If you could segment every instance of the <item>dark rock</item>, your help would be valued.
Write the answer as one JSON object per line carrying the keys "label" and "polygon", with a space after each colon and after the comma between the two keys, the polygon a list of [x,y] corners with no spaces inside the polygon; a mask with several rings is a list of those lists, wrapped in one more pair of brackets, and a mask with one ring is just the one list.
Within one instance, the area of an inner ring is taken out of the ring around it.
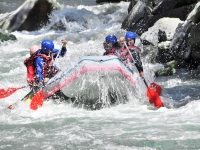
{"label": "dark rock", "polygon": [[138,1],[136,5],[133,7],[131,11],[128,15],[124,20],[121,27],[122,28],[126,30],[134,31],[139,35],[140,35],[146,31],[151,27],[153,26],[155,22],[164,17],[179,18],[179,19],[184,21],[193,8],[194,8],[195,4],[188,5],[177,8],[176,7],[177,3],[172,0],[162,0],[151,12],[151,8],[141,1]]}
{"label": "dark rock", "polygon": [[161,1],[157,3],[157,5],[153,8],[152,13],[154,15],[159,15],[159,14],[167,12],[173,9],[174,9],[175,5],[176,7],[177,1],[175,0],[161,0]]}
{"label": "dark rock", "polygon": [[[186,55],[185,56],[186,51],[188,54],[188,49],[186,49],[187,45],[187,41],[188,35],[190,32],[191,28],[195,26],[193,23],[194,22],[188,21],[183,24],[179,24],[177,28],[170,46],[170,48],[172,55],[176,58],[183,59]],[[189,48],[189,53],[191,52]]]}
{"label": "dark rock", "polygon": [[176,69],[172,68],[164,68],[162,69],[161,69],[155,72],[155,75],[156,77],[161,76],[166,76],[175,75],[177,73]]}
{"label": "dark rock", "polygon": [[135,0],[131,0],[131,1],[128,8],[128,13],[130,13],[130,12],[135,5],[136,5],[137,1]]}
{"label": "dark rock", "polygon": [[33,1],[26,0],[18,9],[10,13],[2,19],[0,21],[0,26],[3,31],[8,30],[9,32],[26,30],[29,31],[33,31],[37,30],[41,28],[48,23],[49,19],[49,17],[48,17],[52,11],[58,7],[57,4],[58,3],[51,3],[47,0],[31,0]]}
{"label": "dark rock", "polygon": [[[171,42],[164,42],[160,44],[159,43],[158,50],[156,57],[156,62],[161,63],[166,63],[170,61],[174,60],[174,58],[171,54],[169,49],[170,43]],[[162,44],[164,45],[161,45]]]}
{"label": "dark rock", "polygon": [[122,1],[127,1],[125,0],[96,0],[96,3],[114,3]]}
{"label": "dark rock", "polygon": [[142,44],[144,45],[148,45],[155,46],[154,44],[147,40],[145,40],[141,39]]}
{"label": "dark rock", "polygon": [[148,21],[150,20],[151,10],[144,2],[140,1],[138,1],[136,5],[133,8],[129,14],[125,19],[122,24],[122,28],[127,30],[136,32],[139,36],[140,35],[146,31],[147,31],[149,27],[148,26]]}
{"label": "dark rock", "polygon": [[17,40],[16,36],[12,34],[4,34],[0,32],[0,39],[2,42],[10,40]]}
{"label": "dark rock", "polygon": [[[26,19],[21,25],[18,30],[19,31],[25,30],[30,31],[34,31],[40,29],[44,26],[49,22],[49,16],[53,10],[53,5],[46,0],[38,0],[37,3],[35,3],[34,7],[31,9]],[[16,21],[13,17],[13,21],[12,19],[11,22],[15,23]]]}
{"label": "dark rock", "polygon": [[164,42],[168,40],[167,39],[166,32],[159,29],[158,34],[158,43]]}

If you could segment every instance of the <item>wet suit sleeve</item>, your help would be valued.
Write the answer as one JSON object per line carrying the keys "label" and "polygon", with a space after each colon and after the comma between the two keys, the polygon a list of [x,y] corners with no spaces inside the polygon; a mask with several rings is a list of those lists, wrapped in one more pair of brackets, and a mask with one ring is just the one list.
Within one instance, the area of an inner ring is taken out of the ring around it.
{"label": "wet suit sleeve", "polygon": [[[64,57],[67,51],[66,47],[62,47],[61,51],[59,55],[59,56]],[[53,49],[54,57],[56,57],[59,51],[58,49]]]}
{"label": "wet suit sleeve", "polygon": [[43,58],[39,57],[38,56],[35,60],[36,74],[36,78],[40,81],[42,82],[44,77],[43,76],[43,66],[44,62]]}
{"label": "wet suit sleeve", "polygon": [[135,65],[139,73],[142,72],[143,72],[143,68],[142,63],[140,56],[140,49],[138,48],[134,49],[136,50],[132,50],[130,49],[133,59],[134,57]]}

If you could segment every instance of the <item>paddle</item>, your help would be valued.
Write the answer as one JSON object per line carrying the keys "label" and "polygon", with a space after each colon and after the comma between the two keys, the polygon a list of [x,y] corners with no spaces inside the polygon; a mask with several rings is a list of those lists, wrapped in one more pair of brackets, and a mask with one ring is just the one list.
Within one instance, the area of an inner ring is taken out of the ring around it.
{"label": "paddle", "polygon": [[[33,110],[36,110],[43,105],[44,97],[44,93],[43,89],[45,86],[45,85],[36,93],[35,93],[32,99],[30,104],[30,108]],[[51,65],[54,66],[57,59],[60,54],[61,50],[61,48],[58,52],[58,53],[55,59],[54,60],[53,64]],[[51,69],[51,66],[50,67]]]}
{"label": "paddle", "polygon": [[[26,100],[27,102],[27,99],[31,98],[33,94],[33,90],[32,90],[26,95],[25,95],[23,99],[20,100],[22,101]],[[12,104],[7,107],[9,109],[13,109],[18,105],[17,101],[16,103]]]}
{"label": "paddle", "polygon": [[44,93],[43,89],[39,91],[34,95],[30,104],[30,108],[33,110],[36,110],[43,105],[44,97]]}
{"label": "paddle", "polygon": [[[142,77],[143,80],[147,88],[147,95],[149,99],[149,101],[152,105],[153,103],[155,107],[159,108],[164,106],[159,96],[162,90],[162,88],[160,86],[155,83],[151,83],[149,87],[144,77]],[[136,63],[126,43],[125,42],[124,40],[124,44],[128,50],[129,53],[132,58],[132,59],[134,62],[135,63]]]}
{"label": "paddle", "polygon": [[18,90],[26,87],[27,86],[21,86],[23,87],[14,88],[16,87],[11,87],[6,90],[4,89],[0,89],[0,99],[5,98],[11,95]]}

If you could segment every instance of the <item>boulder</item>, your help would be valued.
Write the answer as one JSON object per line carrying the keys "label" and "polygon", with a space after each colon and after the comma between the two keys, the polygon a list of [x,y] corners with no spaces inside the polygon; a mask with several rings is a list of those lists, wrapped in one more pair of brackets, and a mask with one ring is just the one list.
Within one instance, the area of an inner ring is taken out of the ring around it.
{"label": "boulder", "polygon": [[147,6],[144,2],[140,1],[138,1],[135,6],[134,6],[129,14],[124,20],[122,24],[122,28],[128,30],[136,32],[139,36],[140,35],[146,31],[147,31],[149,27],[148,24],[149,19],[150,21],[151,15],[151,11],[150,7]]}
{"label": "boulder", "polygon": [[186,21],[178,26],[175,34],[171,43],[170,47],[171,53],[174,57],[176,59],[181,59],[187,63],[188,63],[188,67],[186,68],[192,69],[196,69],[200,63],[200,20],[199,12],[200,6],[200,2],[198,3],[197,3],[193,10],[188,16]]}
{"label": "boulder", "polygon": [[18,9],[8,14],[8,15],[1,19],[0,24],[0,26],[3,31],[8,30],[9,32],[26,30],[29,31],[34,31],[40,29],[47,24],[49,20],[49,16],[53,10],[57,9],[58,7],[58,3],[55,1],[57,0],[26,0]]}
{"label": "boulder", "polygon": [[137,2],[124,20],[121,27],[122,29],[134,31],[138,34],[140,35],[146,31],[151,27],[153,26],[155,22],[164,17],[177,18],[178,18],[183,21],[185,21],[188,15],[192,10],[194,8],[195,4],[196,1],[191,1],[191,3],[187,3],[187,5],[180,5],[177,1],[171,0],[162,0],[157,3],[157,4],[153,9],[145,3],[141,1],[139,1]]}
{"label": "boulder", "polygon": [[174,59],[169,50],[170,45],[170,41],[165,41],[167,42],[162,42],[158,44],[158,51],[156,57],[156,62],[160,63],[164,63],[163,64],[168,62],[174,60]]}
{"label": "boulder", "polygon": [[[96,3],[99,3],[97,4],[102,3],[114,3],[122,1],[128,1],[126,0],[96,0]],[[132,0],[127,0],[130,1]]]}

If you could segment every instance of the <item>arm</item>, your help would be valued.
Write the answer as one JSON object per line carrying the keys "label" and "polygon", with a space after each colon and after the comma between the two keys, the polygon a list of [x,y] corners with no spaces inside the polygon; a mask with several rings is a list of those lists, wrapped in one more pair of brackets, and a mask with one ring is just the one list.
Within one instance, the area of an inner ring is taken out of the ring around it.
{"label": "arm", "polygon": [[143,68],[142,62],[140,56],[140,54],[141,50],[137,47],[133,50],[130,49],[130,51],[135,62],[135,65],[141,77],[144,77]]}
{"label": "arm", "polygon": [[[63,44],[59,55],[58,58],[59,56],[64,57],[67,51],[66,47],[67,41],[63,39],[62,42]],[[56,57],[59,51],[58,49],[54,49],[52,50],[54,54],[54,57]]]}
{"label": "arm", "polygon": [[42,82],[44,78],[43,75],[43,65],[44,61],[41,57],[37,57],[35,60],[35,64],[36,70],[35,72],[36,78],[37,79],[41,82]]}

